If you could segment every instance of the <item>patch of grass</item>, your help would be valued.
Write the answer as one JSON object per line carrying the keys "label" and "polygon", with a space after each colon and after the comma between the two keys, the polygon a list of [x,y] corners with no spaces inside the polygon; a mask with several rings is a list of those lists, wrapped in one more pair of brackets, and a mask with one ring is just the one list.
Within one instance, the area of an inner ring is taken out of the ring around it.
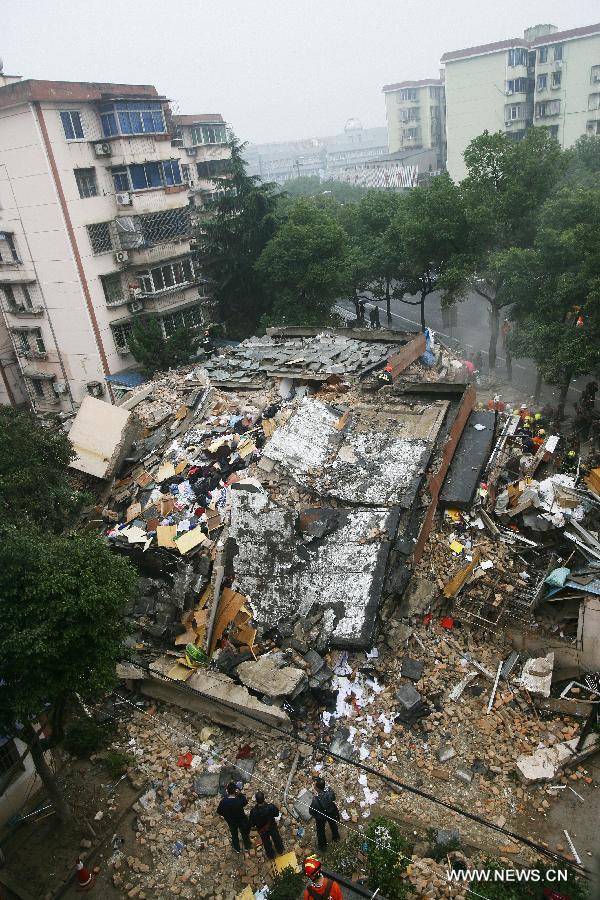
{"label": "patch of grass", "polygon": [[412,887],[400,879],[409,864],[412,851],[412,844],[405,836],[396,822],[382,817],[372,820],[364,831],[363,850],[366,856],[367,878],[369,886],[374,890],[378,888],[381,894],[390,900],[404,900],[412,891]]}
{"label": "patch of grass", "polygon": [[303,874],[294,872],[291,867],[287,867],[280,873],[274,876],[273,881],[267,892],[267,896],[268,900],[299,900],[306,880]]}

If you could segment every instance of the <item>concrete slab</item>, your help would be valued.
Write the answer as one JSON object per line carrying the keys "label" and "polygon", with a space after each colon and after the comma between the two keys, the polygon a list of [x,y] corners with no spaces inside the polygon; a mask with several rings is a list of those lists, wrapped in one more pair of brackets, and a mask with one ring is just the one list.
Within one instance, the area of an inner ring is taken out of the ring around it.
{"label": "concrete slab", "polygon": [[563,768],[575,766],[588,757],[600,750],[600,737],[596,734],[590,734],[587,738],[581,751],[575,751],[579,738],[574,738],[568,741],[557,744],[552,747],[539,749],[529,755],[522,755],[516,760],[515,768],[518,775],[523,782],[529,784],[553,780]]}
{"label": "concrete slab", "polygon": [[77,455],[70,467],[101,479],[106,479],[110,477],[124,458],[133,442],[140,432],[140,427],[131,412],[87,395],[83,400],[69,433],[69,438]]}
{"label": "concrete slab", "polygon": [[471,412],[462,434],[442,488],[439,502],[444,507],[465,510],[470,508],[485,465],[491,453],[494,441],[494,413],[486,410]]}
{"label": "concrete slab", "polygon": [[247,687],[261,694],[271,697],[288,697],[295,693],[303,681],[306,681],[306,676],[303,670],[289,666],[281,666],[276,658],[271,654],[265,654],[255,661],[249,661],[243,662],[237,667],[236,672],[242,683]]}

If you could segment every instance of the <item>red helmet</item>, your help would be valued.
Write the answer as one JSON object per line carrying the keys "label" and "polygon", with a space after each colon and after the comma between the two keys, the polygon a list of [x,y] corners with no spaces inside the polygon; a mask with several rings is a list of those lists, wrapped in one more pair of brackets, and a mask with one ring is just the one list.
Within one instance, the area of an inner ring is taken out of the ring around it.
{"label": "red helmet", "polygon": [[317,878],[321,870],[322,866],[321,861],[315,856],[308,856],[304,861],[304,873],[312,880]]}

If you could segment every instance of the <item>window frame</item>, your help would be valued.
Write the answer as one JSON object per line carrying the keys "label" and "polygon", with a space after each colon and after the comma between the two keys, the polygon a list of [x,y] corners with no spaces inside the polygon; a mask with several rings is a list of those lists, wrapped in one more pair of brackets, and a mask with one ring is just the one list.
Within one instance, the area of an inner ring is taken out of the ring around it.
{"label": "window frame", "polygon": [[[132,333],[132,322],[122,322],[124,323],[111,324],[110,326],[115,346],[117,352],[126,353],[130,353],[128,339]],[[117,339],[117,335],[121,335],[118,341]]]}
{"label": "window frame", "polygon": [[[136,273],[136,277],[140,280],[144,294],[160,294],[187,287],[194,284],[200,276],[200,268],[193,256],[189,255]],[[181,273],[182,279],[178,278]]]}
{"label": "window frame", "polygon": [[400,102],[413,102],[417,101],[418,95],[417,88],[402,88],[400,91]]}
{"label": "window frame", "polygon": [[167,130],[163,106],[161,102],[155,100],[133,101],[118,100],[101,104],[99,108],[103,136],[108,138],[118,136],[132,137],[137,135],[158,134],[165,134]]}
{"label": "window frame", "polygon": [[[61,110],[59,113],[66,141],[74,141],[85,140],[85,132],[80,110]],[[75,125],[73,116],[77,117]],[[68,133],[72,131],[72,136]],[[80,130],[80,134],[77,133]]]}
{"label": "window frame", "polygon": [[[128,167],[124,164],[123,166],[113,167],[111,171],[115,193],[125,193],[131,191],[131,184]],[[123,178],[126,180],[120,184],[119,184],[117,180]],[[124,184],[127,186],[122,186]]]}
{"label": "window frame", "polygon": [[553,61],[562,61],[563,59],[564,45],[561,43],[553,45]]}
{"label": "window frame", "polygon": [[538,58],[537,62],[540,64],[546,64],[548,61],[548,54],[549,50],[548,46],[543,46],[538,48]]}
{"label": "window frame", "polygon": [[[123,280],[120,272],[113,272],[99,276],[102,286],[106,304],[107,307],[112,307],[120,305],[127,301],[126,293],[123,289]],[[110,296],[110,283],[118,285],[118,298]]]}
{"label": "window frame", "polygon": [[[85,199],[98,196],[98,186],[95,167],[83,167],[74,169],[74,175],[80,198]],[[90,185],[93,188],[92,192],[89,192]],[[86,185],[85,179],[90,179]]]}
{"label": "window frame", "polygon": [[548,89],[547,78],[547,73],[541,73],[537,75],[536,87],[536,91],[539,92],[545,91]]}
{"label": "window frame", "polygon": [[0,235],[4,235],[0,243],[0,251],[2,250],[2,243],[6,244],[6,246],[11,258],[5,259],[0,252],[0,263],[20,263],[21,261],[14,238],[14,233],[5,231],[0,231]]}
{"label": "window frame", "polygon": [[528,50],[521,47],[513,47],[508,50],[508,67],[512,68],[520,66],[522,67],[526,67],[528,63]]}
{"label": "window frame", "polygon": [[[202,123],[191,127],[191,141],[193,146],[212,145],[224,144],[227,143],[226,123]],[[215,140],[207,139],[207,134],[209,138],[211,129],[214,133]],[[203,140],[197,140],[201,134]],[[218,137],[223,139],[217,139]]]}
{"label": "window frame", "polygon": [[562,72],[561,69],[551,72],[551,86],[550,84],[552,90],[557,90],[561,88],[562,84]]}
{"label": "window frame", "polygon": [[[111,222],[106,222],[89,223],[86,227],[93,255],[96,256],[111,252],[114,250],[114,243],[113,236],[111,232]],[[93,232],[92,229],[98,229],[102,227],[105,227],[109,245],[103,244],[103,249],[97,249],[98,244],[95,246],[93,234],[98,234],[98,232]]]}

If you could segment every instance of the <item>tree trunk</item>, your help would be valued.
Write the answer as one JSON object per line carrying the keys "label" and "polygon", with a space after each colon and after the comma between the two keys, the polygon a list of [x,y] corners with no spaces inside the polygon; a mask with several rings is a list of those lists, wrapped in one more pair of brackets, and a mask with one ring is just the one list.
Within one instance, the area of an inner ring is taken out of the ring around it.
{"label": "tree trunk", "polygon": [[497,352],[497,345],[499,332],[500,318],[500,310],[492,303],[490,303],[490,323],[491,329],[490,333],[489,352],[488,363],[490,371],[495,370],[496,366]]}
{"label": "tree trunk", "polygon": [[559,397],[556,415],[556,420],[559,424],[564,418],[564,414],[567,397],[571,381],[571,373],[569,372],[565,375],[566,379],[561,386],[560,389]]}
{"label": "tree trunk", "polygon": [[534,401],[537,405],[540,402],[543,379],[542,372],[538,366],[535,385],[534,394]]}
{"label": "tree trunk", "polygon": [[512,382],[512,356],[509,348],[505,346],[505,354],[507,377],[509,382]]}
{"label": "tree trunk", "polygon": [[37,772],[40,777],[58,817],[61,822],[69,822],[73,817],[72,812],[65,800],[57,783],[54,775],[47,763],[36,731],[29,721],[23,728],[23,735],[26,741],[30,746],[31,755]]}
{"label": "tree trunk", "polygon": [[393,324],[392,323],[391,305],[390,286],[390,280],[388,277],[386,280],[386,292],[385,296],[386,302],[387,320],[389,325]]}
{"label": "tree trunk", "polygon": [[423,291],[421,292],[420,307],[420,311],[421,329],[424,334],[426,330],[425,311],[425,302],[427,293]]}

